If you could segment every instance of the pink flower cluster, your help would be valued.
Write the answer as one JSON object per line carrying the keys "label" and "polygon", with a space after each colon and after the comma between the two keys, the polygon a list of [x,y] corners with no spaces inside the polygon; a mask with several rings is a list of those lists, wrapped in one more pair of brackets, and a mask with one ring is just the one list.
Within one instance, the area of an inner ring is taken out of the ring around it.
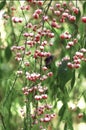
{"label": "pink flower cluster", "polygon": [[72,62],[68,62],[68,64],[67,64],[69,68],[80,68],[81,61],[85,61],[86,63],[86,56],[85,58],[86,49],[85,48],[81,48],[79,52],[78,50],[73,57],[73,62],[71,63]]}
{"label": "pink flower cluster", "polygon": [[[58,17],[59,18],[59,22],[63,23],[67,20],[69,20],[71,22],[75,22],[76,20],[76,15],[78,15],[79,11],[79,9],[74,6],[71,2],[68,4],[65,2],[61,3],[63,4],[59,3],[56,3],[55,6],[51,6],[50,9],[54,15]],[[74,13],[71,13],[72,12]],[[54,25],[55,25],[55,24],[54,23]]]}
{"label": "pink flower cluster", "polygon": [[43,1],[37,0],[38,1],[34,0],[27,0],[27,2],[34,5],[41,6],[43,5]]}
{"label": "pink flower cluster", "polygon": [[70,49],[72,47],[76,44],[77,44],[78,40],[77,42],[77,39],[73,39],[75,40],[69,41],[68,42],[66,46],[66,49]]}
{"label": "pink flower cluster", "polygon": [[31,80],[29,81],[34,81],[34,82],[40,78],[40,74],[39,73],[35,73],[29,74],[31,73],[26,72],[26,79]]}
{"label": "pink flower cluster", "polygon": [[[53,106],[49,104],[45,103],[47,104],[41,104],[35,108],[34,109],[33,113],[31,115],[32,121],[32,125],[37,124],[40,122],[42,127],[43,124],[41,123],[50,122],[55,116],[55,114],[51,114],[49,111],[50,111],[51,110]],[[22,88],[22,91],[26,97],[27,96],[30,94],[33,95],[35,101],[38,102],[41,100],[42,101],[43,100],[47,100],[48,96],[46,93],[47,89],[47,87],[41,85],[41,84],[37,84],[39,85],[34,86],[30,88],[29,88],[26,86]],[[50,113],[48,115],[48,112]]]}
{"label": "pink flower cluster", "polygon": [[[25,96],[26,95],[27,95],[33,92],[34,93],[35,92],[39,92],[37,93],[42,94],[46,92],[47,88],[47,87],[44,86],[43,88],[39,83],[38,85],[34,86],[30,88],[29,88],[26,86],[22,88],[22,90]],[[36,96],[37,96],[37,95],[36,94]],[[35,99],[35,96],[34,97]]]}
{"label": "pink flower cluster", "polygon": [[61,34],[60,37],[62,39],[70,39],[71,38],[71,34],[67,33],[69,32],[65,32]]}
{"label": "pink flower cluster", "polygon": [[24,18],[16,17],[12,17],[12,21],[15,23],[22,23],[23,19]]}
{"label": "pink flower cluster", "polygon": [[[47,105],[42,105],[35,109],[32,115],[31,116],[33,120],[33,124],[38,123],[38,119],[40,122],[40,124],[50,122],[55,116],[55,114],[47,114],[46,111],[48,112],[49,111],[52,109],[52,105],[46,104]],[[41,126],[42,128],[44,127],[42,126]]]}

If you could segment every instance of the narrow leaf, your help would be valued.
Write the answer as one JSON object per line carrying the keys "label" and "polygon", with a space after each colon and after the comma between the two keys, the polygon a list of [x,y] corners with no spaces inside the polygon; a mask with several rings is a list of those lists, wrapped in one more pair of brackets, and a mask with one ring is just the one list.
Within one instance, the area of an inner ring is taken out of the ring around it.
{"label": "narrow leaf", "polygon": [[83,14],[85,14],[86,12],[86,2],[84,2],[83,7]]}
{"label": "narrow leaf", "polygon": [[68,124],[67,128],[68,126],[68,130],[73,130],[73,125],[71,121],[69,119],[67,124]]}
{"label": "narrow leaf", "polygon": [[6,2],[6,0],[5,0],[1,2],[0,3],[0,10],[5,6]]}
{"label": "narrow leaf", "polygon": [[63,104],[63,105],[60,110],[59,112],[60,120],[61,121],[63,119],[66,108],[67,104]]}
{"label": "narrow leaf", "polygon": [[73,74],[72,78],[73,77],[71,81],[71,89],[73,89],[75,82],[75,70],[74,70]]}
{"label": "narrow leaf", "polygon": [[65,124],[64,126],[64,130],[73,130],[72,122],[68,120]]}

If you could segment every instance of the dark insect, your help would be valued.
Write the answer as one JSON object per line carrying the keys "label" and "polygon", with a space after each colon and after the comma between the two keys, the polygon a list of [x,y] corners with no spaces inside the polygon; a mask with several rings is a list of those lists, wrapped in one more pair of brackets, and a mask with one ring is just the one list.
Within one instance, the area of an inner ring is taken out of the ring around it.
{"label": "dark insect", "polygon": [[52,55],[48,57],[45,59],[45,66],[49,68],[51,68],[51,65],[54,59],[54,56]]}

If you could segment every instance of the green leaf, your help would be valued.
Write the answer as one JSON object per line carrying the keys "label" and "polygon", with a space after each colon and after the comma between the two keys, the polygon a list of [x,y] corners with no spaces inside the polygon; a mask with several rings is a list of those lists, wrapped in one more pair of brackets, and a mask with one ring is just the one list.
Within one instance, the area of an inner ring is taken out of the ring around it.
{"label": "green leaf", "polygon": [[67,130],[67,123],[65,123],[64,128],[64,130]]}
{"label": "green leaf", "polygon": [[5,50],[5,56],[7,61],[9,61],[12,55],[12,54],[11,50],[9,46],[7,46]]}
{"label": "green leaf", "polygon": [[4,1],[0,2],[0,10],[5,6],[6,2],[6,0],[2,0]]}
{"label": "green leaf", "polygon": [[75,82],[75,69],[73,72],[71,83],[71,89],[73,89]]}
{"label": "green leaf", "polygon": [[64,129],[65,130],[73,130],[72,122],[68,120],[65,124]]}
{"label": "green leaf", "polygon": [[66,111],[67,105],[68,104],[63,104],[63,105],[60,110],[59,112],[60,120],[61,121],[63,119],[65,111]]}
{"label": "green leaf", "polygon": [[86,2],[84,2],[83,5],[83,14],[85,14],[86,12]]}
{"label": "green leaf", "polygon": [[86,112],[83,112],[83,119],[86,123]]}
{"label": "green leaf", "polygon": [[71,121],[68,121],[68,130],[73,130],[73,125]]}
{"label": "green leaf", "polygon": [[68,109],[67,107],[64,115],[65,126],[64,124],[64,130],[73,130],[73,125],[72,114]]}
{"label": "green leaf", "polygon": [[73,70],[69,69],[67,65],[68,61],[62,61],[62,64],[59,66],[58,71],[58,79],[61,90],[63,89],[65,85],[72,77],[72,71]]}

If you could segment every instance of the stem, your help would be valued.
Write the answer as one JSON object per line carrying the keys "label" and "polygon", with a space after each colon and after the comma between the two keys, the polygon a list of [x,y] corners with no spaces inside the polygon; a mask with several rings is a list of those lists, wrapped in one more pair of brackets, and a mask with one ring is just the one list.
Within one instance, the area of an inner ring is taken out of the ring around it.
{"label": "stem", "polygon": [[30,101],[27,97],[28,102],[26,104],[26,126],[27,130],[31,130],[31,115],[30,111],[31,113],[30,105]]}
{"label": "stem", "polygon": [[51,4],[53,0],[50,0],[50,1],[47,8],[45,12],[46,15],[48,11]]}
{"label": "stem", "polygon": [[18,39],[16,43],[18,47],[18,45],[20,40],[23,32],[25,29],[25,27],[23,26],[20,32],[21,32]]}

